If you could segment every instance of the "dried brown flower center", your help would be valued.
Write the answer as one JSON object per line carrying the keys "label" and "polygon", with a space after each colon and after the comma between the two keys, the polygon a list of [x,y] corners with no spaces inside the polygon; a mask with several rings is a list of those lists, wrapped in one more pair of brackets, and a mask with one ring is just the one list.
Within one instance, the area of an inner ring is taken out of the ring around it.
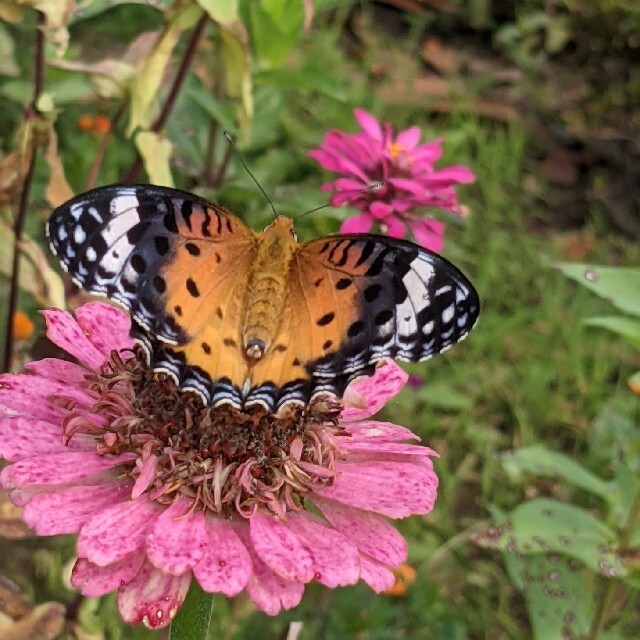
{"label": "dried brown flower center", "polygon": [[[98,399],[90,412],[99,417],[93,421],[83,412],[67,403],[68,414],[64,423],[66,437],[70,440],[77,432],[90,433],[95,437],[98,455],[137,454],[137,460],[121,467],[136,482],[143,483],[153,499],[166,504],[183,495],[193,498],[199,507],[230,515],[235,512],[247,516],[262,505],[279,516],[291,509],[299,509],[305,494],[315,487],[331,482],[334,463],[340,452],[338,437],[346,432],[338,423],[340,405],[320,401],[308,409],[295,408],[282,418],[257,407],[241,411],[229,406],[205,407],[198,395],[182,391],[168,375],[154,373],[147,365],[141,348],[134,348],[132,357],[124,358],[114,351],[100,373],[87,376],[85,384]],[[321,466],[323,473],[318,475],[309,470]]]}

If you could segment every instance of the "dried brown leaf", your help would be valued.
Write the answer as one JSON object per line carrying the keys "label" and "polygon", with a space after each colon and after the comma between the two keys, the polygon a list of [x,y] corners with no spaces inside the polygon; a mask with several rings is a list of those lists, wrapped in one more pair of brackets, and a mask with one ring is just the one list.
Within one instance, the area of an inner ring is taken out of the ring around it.
{"label": "dried brown leaf", "polygon": [[36,607],[26,616],[16,621],[8,627],[0,629],[0,640],[54,640],[61,632],[64,626],[65,615],[65,609],[62,604],[54,602],[49,602]]}
{"label": "dried brown leaf", "polygon": [[33,608],[33,606],[22,593],[20,588],[13,582],[4,576],[0,576],[0,612],[12,620],[22,618],[29,614]]}
{"label": "dried brown leaf", "polygon": [[18,508],[11,502],[7,491],[0,489],[0,537],[11,539],[21,539],[33,534],[26,524],[22,521],[22,509]]}
{"label": "dried brown leaf", "polygon": [[62,162],[57,149],[57,136],[52,125],[50,128],[47,149],[45,154],[45,158],[50,170],[49,180],[45,190],[45,197],[48,203],[54,208],[62,204],[74,196],[73,192],[66,179]]}

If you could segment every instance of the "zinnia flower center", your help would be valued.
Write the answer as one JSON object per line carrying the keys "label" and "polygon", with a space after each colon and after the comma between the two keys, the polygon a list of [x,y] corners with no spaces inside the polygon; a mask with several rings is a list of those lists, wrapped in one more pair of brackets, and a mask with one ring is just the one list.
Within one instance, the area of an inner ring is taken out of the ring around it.
{"label": "zinnia flower center", "polygon": [[134,348],[132,357],[123,359],[115,350],[99,374],[87,375],[84,384],[97,398],[89,413],[68,399],[54,397],[49,400],[69,411],[63,423],[66,441],[81,433],[91,434],[96,442],[96,453],[101,456],[135,454],[135,458],[117,467],[118,472],[129,475],[134,482],[133,494],[148,492],[151,499],[167,505],[181,495],[193,499],[195,506],[229,517],[236,513],[248,518],[261,506],[282,517],[289,510],[301,510],[305,495],[316,487],[332,483],[335,460],[340,457],[339,437],[347,433],[338,423],[341,405],[320,400],[307,409],[292,408],[286,416],[277,416],[257,407],[241,411],[229,406],[205,407],[198,395],[181,390],[168,375],[155,373],[147,366],[142,349]]}

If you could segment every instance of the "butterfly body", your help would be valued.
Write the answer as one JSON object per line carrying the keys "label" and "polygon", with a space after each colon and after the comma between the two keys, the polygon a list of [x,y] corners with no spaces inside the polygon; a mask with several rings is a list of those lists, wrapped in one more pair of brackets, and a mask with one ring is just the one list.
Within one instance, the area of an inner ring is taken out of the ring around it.
{"label": "butterfly body", "polygon": [[465,337],[475,323],[480,309],[477,294],[462,272],[442,258],[409,242],[368,234],[333,235],[298,244],[291,219],[279,215],[263,232],[255,233],[229,211],[186,192],[147,185],[130,186],[112,185],[80,195],[55,210],[46,228],[53,250],[79,287],[108,297],[126,308],[133,317],[132,334],[147,351],[151,367],[172,376],[182,388],[196,392],[210,405],[230,404],[239,408],[259,405],[270,411],[282,411],[292,404],[304,406],[315,396],[326,394],[340,397],[351,380],[372,374],[379,362],[389,357],[416,362],[443,351]]}

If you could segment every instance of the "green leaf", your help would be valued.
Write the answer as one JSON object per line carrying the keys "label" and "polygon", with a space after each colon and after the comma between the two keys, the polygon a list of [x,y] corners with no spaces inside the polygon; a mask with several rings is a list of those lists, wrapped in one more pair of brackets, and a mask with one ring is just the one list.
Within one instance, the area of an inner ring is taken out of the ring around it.
{"label": "green leaf", "polygon": [[240,7],[243,19],[250,33],[252,48],[255,54],[259,67],[265,69],[272,69],[282,67],[291,51],[301,37],[305,20],[303,0],[265,0],[259,3],[252,0],[244,0]]}
{"label": "green leaf", "polygon": [[217,100],[212,92],[201,87],[192,87],[185,92],[191,100],[199,105],[214,120],[220,124],[222,128],[232,133],[236,130],[233,118],[233,112],[230,104],[224,104]]}
{"label": "green leaf", "polygon": [[590,628],[592,618],[593,598],[593,582],[589,581],[584,568],[569,558],[553,554],[544,554],[522,557],[509,553],[511,572],[518,574],[520,584],[524,595],[535,640],[559,640],[585,637]]}
{"label": "green leaf", "polygon": [[175,0],[154,0],[151,2],[148,0],[80,0],[77,5],[73,13],[73,19],[69,22],[72,24],[94,17],[116,6],[126,4],[141,4],[155,9],[161,11],[165,11]]}
{"label": "green leaf", "polygon": [[593,292],[609,301],[617,308],[622,311],[640,317],[640,269],[602,266],[577,263],[564,263],[556,266],[562,273],[583,285]]}
{"label": "green leaf", "polygon": [[151,183],[158,185],[172,187],[174,186],[173,178],[171,173],[170,160],[172,149],[172,145],[170,141],[153,132],[144,131],[137,134],[135,138],[135,143],[143,160],[145,169]]}
{"label": "green leaf", "polygon": [[170,632],[170,640],[207,640],[213,605],[213,594],[204,592],[196,580],[192,580],[190,587],[184,602],[177,614],[171,625]]}
{"label": "green leaf", "polygon": [[603,328],[611,331],[624,338],[635,348],[640,350],[640,321],[630,318],[619,316],[600,316],[587,319],[582,323],[586,326]]}
{"label": "green leaf", "polygon": [[524,473],[530,473],[538,476],[558,478],[562,479],[577,487],[606,499],[610,499],[610,489],[608,483],[604,481],[564,454],[552,451],[541,445],[535,445],[519,449],[501,456],[502,465],[510,475],[514,476]]}
{"label": "green leaf", "polygon": [[251,52],[247,43],[238,31],[221,26],[219,30],[219,35],[221,42],[224,61],[225,83],[227,94],[233,98],[241,98],[241,103],[236,110],[236,117],[240,128],[244,136],[248,136],[250,126],[253,113],[253,87],[251,73]]}
{"label": "green leaf", "polygon": [[520,554],[528,555],[551,551],[566,555],[581,561],[593,570],[609,577],[626,575],[626,568],[613,550],[617,539],[612,530],[588,512],[575,506],[544,498],[539,498],[519,505],[507,516],[503,523],[475,536],[474,540],[480,545]]}
{"label": "green leaf", "polygon": [[315,68],[304,67],[298,70],[288,69],[268,70],[257,72],[254,76],[254,83],[262,85],[270,85],[298,90],[314,91],[332,98],[338,101],[345,102],[347,98],[344,88],[338,85],[333,75],[324,72]]}
{"label": "green leaf", "polygon": [[231,25],[239,20],[238,4],[238,0],[197,0],[197,2],[207,13],[214,21],[224,25]]}
{"label": "green leaf", "polygon": [[9,31],[5,25],[0,22],[0,75],[13,76],[13,77],[18,76],[20,72],[14,57],[15,48],[13,39]]}

